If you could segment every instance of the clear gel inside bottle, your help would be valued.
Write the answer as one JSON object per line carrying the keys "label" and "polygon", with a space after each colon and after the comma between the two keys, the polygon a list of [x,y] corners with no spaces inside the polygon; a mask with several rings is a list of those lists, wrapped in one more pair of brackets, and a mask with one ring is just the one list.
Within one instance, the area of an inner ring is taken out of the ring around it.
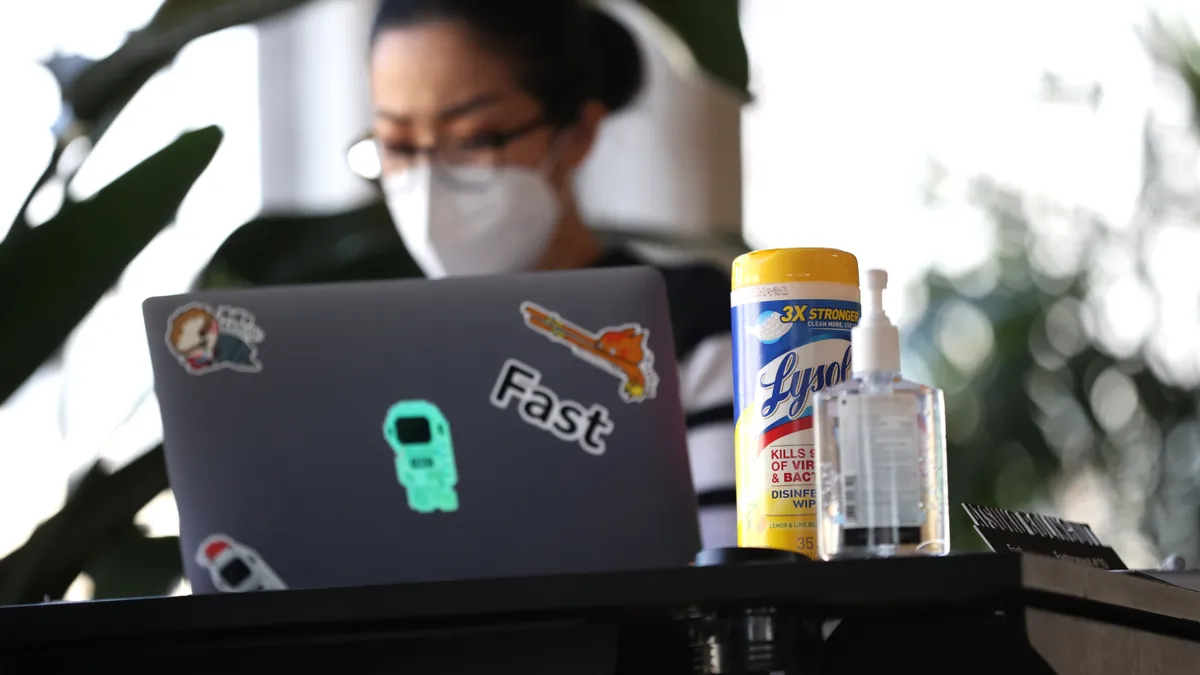
{"label": "clear gel inside bottle", "polygon": [[852,335],[852,379],[819,392],[814,403],[815,436],[818,462],[818,553],[823,560],[906,555],[941,555],[949,552],[949,514],[946,489],[944,400],[941,390],[903,379],[900,374],[898,333],[882,311],[882,291],[886,286],[886,273],[879,270],[868,270],[863,315]]}

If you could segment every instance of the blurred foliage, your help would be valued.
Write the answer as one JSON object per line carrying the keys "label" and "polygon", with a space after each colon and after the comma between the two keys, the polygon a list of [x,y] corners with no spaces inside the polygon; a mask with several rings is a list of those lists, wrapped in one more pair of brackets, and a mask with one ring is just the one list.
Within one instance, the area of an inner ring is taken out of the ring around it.
{"label": "blurred foliage", "polygon": [[421,272],[409,256],[399,237],[384,203],[376,201],[364,206],[343,212],[324,214],[266,214],[240,227],[220,247],[200,276],[198,286],[206,288],[370,280],[420,276]]}
{"label": "blurred foliage", "polygon": [[[211,127],[186,134],[82,202],[67,202],[53,219],[34,229],[14,229],[0,244],[0,323],[6,327],[0,346],[6,356],[0,363],[0,402],[9,398],[60,346],[132,261],[157,234],[173,220],[179,204],[212,159],[221,140],[221,131]],[[27,542],[0,563],[0,604],[40,601],[45,596],[60,598],[85,564],[133,522],[134,516],[162,487],[154,488],[165,481],[165,472],[134,463],[110,478],[98,466],[58,514],[40,525]]]}
{"label": "blurred foliage", "polygon": [[[139,551],[127,544],[134,517],[166,485],[166,469],[160,449],[135,460],[111,475],[100,463],[86,472],[60,511],[38,526],[27,542],[0,562],[0,604],[38,603],[45,598],[60,599],[79,574],[91,564],[99,563],[101,569],[125,569],[136,573],[122,585],[126,588],[138,583],[136,595],[154,595],[167,593],[172,586],[148,586],[143,583],[166,575],[178,580],[178,555],[168,574],[147,575],[144,570],[145,563],[129,560],[105,560],[110,551]],[[103,574],[96,585],[98,595],[112,595],[102,584]],[[113,545],[120,542],[126,543],[122,548]]]}
{"label": "blurred foliage", "polygon": [[180,203],[215,155],[223,134],[211,126],[185,135],[109,184],[87,201],[65,204],[55,217],[35,229],[17,230],[0,242],[0,325],[7,327],[1,342],[6,358],[0,361],[0,404],[4,401],[53,354],[147,244],[173,221]]}
{"label": "blurred foliage", "polygon": [[[1019,508],[1046,501],[1080,475],[1093,474],[1120,528],[1141,530],[1159,554],[1178,553],[1190,561],[1200,554],[1200,414],[1199,373],[1177,372],[1154,347],[1168,327],[1145,255],[1154,237],[1165,227],[1182,225],[1200,231],[1200,181],[1195,172],[1200,152],[1200,114],[1193,114],[1194,128],[1168,129],[1151,114],[1144,127],[1144,181],[1133,221],[1115,226],[1080,208],[1065,208],[983,176],[958,182],[944,167],[934,167],[929,193],[931,206],[966,201],[984,214],[995,235],[995,255],[977,268],[954,279],[931,273],[924,282],[925,312],[906,342],[909,353],[919,358],[932,380],[946,390],[951,501]],[[1200,112],[1200,60],[1175,58],[1164,61]],[[1118,285],[1147,291],[1136,306],[1122,307],[1117,317],[1103,310],[1105,293]],[[985,548],[959,509],[952,509],[954,548]],[[1140,335],[1135,344],[1127,344],[1120,335]],[[1196,54],[1193,41],[1174,42]]]}
{"label": "blurred foliage", "polygon": [[165,0],[149,23],[131,34],[123,45],[106,58],[96,61],[69,54],[57,54],[45,64],[57,79],[62,95],[62,112],[55,126],[56,146],[46,168],[20,210],[12,226],[12,232],[29,229],[25,213],[30,201],[40,188],[53,179],[69,181],[78,166],[66,167],[59,163],[67,148],[79,142],[94,146],[133,97],[150,78],[173,61],[176,55],[192,40],[228,27],[259,20],[299,5],[308,0]]}
{"label": "blurred foliage", "polygon": [[145,529],[128,522],[112,539],[108,546],[98,551],[84,562],[83,570],[93,582],[93,598],[97,600],[156,596],[164,594],[163,589],[171,590],[180,582],[182,575],[179,538],[175,536],[153,537],[147,536]]}
{"label": "blurred foliage", "polygon": [[[0,324],[7,328],[0,340],[0,403],[8,399],[61,345],[147,244],[173,221],[180,204],[214,156],[223,136],[215,126],[187,133],[84,201],[67,197],[54,218],[33,229],[25,215],[33,196],[51,181],[69,182],[78,166],[61,163],[66,148],[83,140],[93,146],[141,86],[195,38],[223,28],[258,19],[300,4],[300,0],[166,0],[146,27],[132,34],[123,46],[108,57],[97,62],[61,54],[46,64],[59,81],[64,109],[56,128],[57,144],[47,166],[0,245]],[[162,559],[161,551],[168,542],[145,538],[133,525],[135,515],[167,485],[160,448],[111,474],[97,462],[58,513],[38,526],[27,542],[0,562],[0,605],[58,599],[83,569],[95,567],[98,597],[133,592],[139,595],[163,594],[172,587],[161,580],[179,578],[179,557],[155,574],[144,567]]]}
{"label": "blurred foliage", "polygon": [[1185,90],[1190,97],[1194,129],[1200,130],[1200,41],[1190,28],[1152,16],[1144,33],[1144,41],[1148,50],[1155,60],[1181,79]]}

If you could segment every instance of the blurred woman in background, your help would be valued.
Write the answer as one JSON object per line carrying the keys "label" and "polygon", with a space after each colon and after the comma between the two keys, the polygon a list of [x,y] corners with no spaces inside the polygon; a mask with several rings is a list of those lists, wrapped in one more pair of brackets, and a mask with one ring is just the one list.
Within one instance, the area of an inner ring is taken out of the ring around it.
{"label": "blurred woman in background", "polygon": [[[383,0],[372,31],[370,75],[374,112],[373,131],[381,152],[382,183],[393,219],[408,250],[429,277],[647,264],[626,250],[606,250],[580,216],[573,189],[575,172],[585,162],[604,118],[631,102],[642,85],[641,55],[633,37],[617,21],[577,0]],[[660,267],[666,279],[688,429],[689,456],[701,508],[701,529],[705,547],[736,545],[730,326],[728,273],[707,265]]]}

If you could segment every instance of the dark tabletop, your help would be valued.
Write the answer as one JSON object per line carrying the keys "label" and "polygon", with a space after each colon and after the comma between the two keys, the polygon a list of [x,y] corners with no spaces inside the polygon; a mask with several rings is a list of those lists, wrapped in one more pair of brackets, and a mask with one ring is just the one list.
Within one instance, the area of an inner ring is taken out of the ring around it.
{"label": "dark tabletop", "polygon": [[676,569],[533,578],[494,579],[430,584],[264,592],[238,595],[210,595],[0,607],[0,646],[43,642],[252,630],[287,630],[380,623],[428,627],[446,623],[568,616],[662,615],[691,607],[762,603],[809,608],[831,618],[871,612],[1019,602],[1078,613],[1117,611],[1128,617],[1193,624],[1200,621],[1200,594],[1149,580],[1035,556],[972,554],[946,557]]}

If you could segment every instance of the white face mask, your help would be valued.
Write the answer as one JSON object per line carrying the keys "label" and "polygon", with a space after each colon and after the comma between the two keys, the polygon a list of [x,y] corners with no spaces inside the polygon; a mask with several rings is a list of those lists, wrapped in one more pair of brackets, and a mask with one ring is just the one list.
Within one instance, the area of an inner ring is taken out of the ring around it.
{"label": "white face mask", "polygon": [[[484,275],[527,271],[547,248],[560,214],[559,201],[543,173],[523,167],[507,166],[485,169],[486,179],[461,186],[453,185],[451,177],[434,174],[443,170],[428,163],[384,178],[382,184],[390,213],[409,252],[429,277],[438,278],[453,275]],[[460,178],[465,170],[455,166],[454,174]]]}

